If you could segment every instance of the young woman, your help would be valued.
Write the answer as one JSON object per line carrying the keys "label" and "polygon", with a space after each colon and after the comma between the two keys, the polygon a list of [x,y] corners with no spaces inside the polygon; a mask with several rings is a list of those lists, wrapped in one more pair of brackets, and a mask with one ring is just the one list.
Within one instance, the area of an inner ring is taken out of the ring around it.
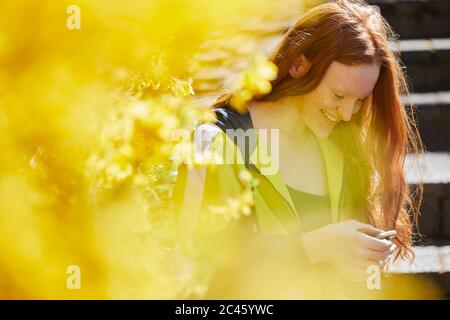
{"label": "young woman", "polygon": [[[412,242],[412,226],[410,214],[414,217],[418,208],[411,201],[403,170],[406,152],[420,152],[420,141],[413,120],[409,119],[399,96],[409,93],[398,57],[390,49],[388,41],[394,39],[394,34],[379,13],[361,1],[338,1],[320,5],[304,13],[283,37],[270,56],[270,61],[278,67],[278,76],[272,83],[271,93],[253,98],[247,105],[248,110],[243,116],[229,107],[230,95],[221,96],[214,106],[219,117],[217,124],[204,124],[196,129],[207,133],[209,146],[216,149],[229,139],[219,127],[231,119],[240,124],[257,129],[277,130],[277,140],[258,137],[256,149],[272,150],[272,144],[278,144],[279,154],[275,160],[278,171],[264,175],[251,150],[250,155],[259,183],[253,190],[254,204],[252,212],[258,229],[262,233],[297,237],[310,264],[328,264],[354,280],[366,281],[368,265],[384,265],[392,254],[407,256]],[[180,168],[176,193],[181,198],[180,233],[195,232],[189,225],[198,225],[196,221],[216,219],[209,209],[212,203],[217,204],[228,196],[239,194],[240,180],[234,164],[221,166],[213,170],[209,167],[188,170]],[[377,240],[377,235],[386,230],[396,230],[397,236],[391,240]]]}

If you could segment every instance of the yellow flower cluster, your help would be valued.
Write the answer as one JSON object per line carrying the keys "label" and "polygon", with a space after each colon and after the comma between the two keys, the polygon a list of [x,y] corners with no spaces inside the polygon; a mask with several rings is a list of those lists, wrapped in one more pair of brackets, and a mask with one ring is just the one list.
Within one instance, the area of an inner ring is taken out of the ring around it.
{"label": "yellow flower cluster", "polygon": [[250,64],[249,68],[242,73],[234,85],[233,96],[231,103],[239,112],[244,112],[246,103],[254,97],[257,96],[269,93],[272,89],[270,81],[276,79],[278,70],[276,66],[261,55],[257,55],[254,59],[253,63]]}

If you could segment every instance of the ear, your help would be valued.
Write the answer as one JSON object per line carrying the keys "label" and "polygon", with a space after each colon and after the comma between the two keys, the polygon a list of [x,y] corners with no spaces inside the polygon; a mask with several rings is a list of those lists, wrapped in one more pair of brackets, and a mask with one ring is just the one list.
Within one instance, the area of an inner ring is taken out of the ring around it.
{"label": "ear", "polygon": [[311,64],[306,57],[302,54],[296,59],[292,65],[289,70],[289,74],[294,78],[300,78],[308,72],[311,66]]}

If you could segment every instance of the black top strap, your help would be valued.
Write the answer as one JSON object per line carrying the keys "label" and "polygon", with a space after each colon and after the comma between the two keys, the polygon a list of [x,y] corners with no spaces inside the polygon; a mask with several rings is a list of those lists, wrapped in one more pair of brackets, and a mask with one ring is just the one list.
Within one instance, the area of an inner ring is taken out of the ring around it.
{"label": "black top strap", "polygon": [[251,164],[249,159],[256,147],[256,137],[252,120],[248,111],[244,113],[240,113],[228,105],[223,107],[214,109],[217,118],[216,125],[229,136],[232,141],[237,145],[240,150],[242,155],[244,158],[246,167],[252,167],[252,169],[258,169]]}

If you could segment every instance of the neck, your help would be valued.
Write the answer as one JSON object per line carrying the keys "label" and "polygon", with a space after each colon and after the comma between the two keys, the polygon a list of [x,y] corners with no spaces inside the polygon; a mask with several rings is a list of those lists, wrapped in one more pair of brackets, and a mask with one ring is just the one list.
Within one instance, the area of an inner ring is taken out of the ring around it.
{"label": "neck", "polygon": [[254,101],[249,102],[248,107],[255,129],[279,129],[280,136],[290,141],[297,142],[310,139],[312,134],[305,124],[298,111],[295,106],[293,97],[285,97],[273,102],[271,101],[266,102]]}

